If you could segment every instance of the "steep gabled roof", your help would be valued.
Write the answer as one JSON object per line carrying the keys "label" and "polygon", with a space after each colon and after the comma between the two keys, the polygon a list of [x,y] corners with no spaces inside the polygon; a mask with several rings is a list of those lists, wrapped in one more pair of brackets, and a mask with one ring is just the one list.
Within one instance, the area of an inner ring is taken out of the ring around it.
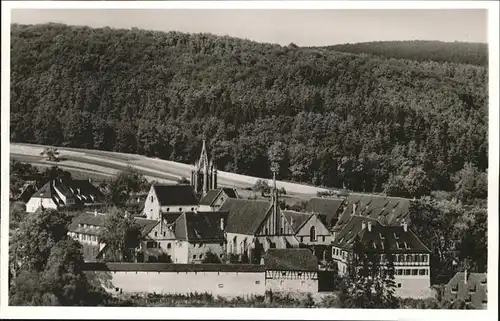
{"label": "steep gabled roof", "polygon": [[309,249],[303,248],[291,248],[289,249],[269,249],[264,256],[264,263],[267,270],[296,271],[318,271],[318,260]]}
{"label": "steep gabled roof", "polygon": [[317,213],[324,215],[327,224],[330,224],[331,221],[338,217],[339,213],[339,210],[344,202],[344,199],[336,198],[312,198],[307,202],[305,210],[308,212],[312,212]]}
{"label": "steep gabled roof", "polygon": [[204,195],[200,201],[200,205],[205,205],[209,206],[213,204],[213,203],[222,192],[226,194],[228,198],[238,198],[238,196],[235,189],[231,188],[220,188],[212,190],[211,190],[207,192],[208,193]]}
{"label": "steep gabled roof", "polygon": [[348,222],[353,215],[366,217],[377,220],[383,225],[400,225],[404,221],[408,221],[410,202],[411,200],[403,198],[390,197],[374,195],[351,195],[346,198],[344,209],[333,229],[333,230],[338,231]]}
{"label": "steep gabled roof", "polygon": [[267,201],[236,199],[227,199],[219,210],[228,212],[229,214],[226,227],[226,232],[248,235],[255,235],[259,227],[265,218],[271,208],[271,204]]}
{"label": "steep gabled roof", "polygon": [[[216,217],[211,215],[211,212],[199,212],[195,213],[191,212],[183,213],[186,226],[186,235],[180,236],[190,241],[194,241],[215,240],[224,241],[224,231],[220,227],[220,222]],[[225,216],[227,217],[227,212]]]}
{"label": "steep gabled roof", "polygon": [[181,205],[198,205],[198,201],[194,191],[193,187],[189,185],[163,185],[157,184],[152,186],[156,194],[160,204],[160,206]]}
{"label": "steep gabled roof", "polygon": [[465,281],[466,275],[464,272],[458,272],[448,283],[445,287],[444,299],[448,301],[462,300],[476,309],[485,309],[487,302],[487,273],[468,273]]}
{"label": "steep gabled roof", "polygon": [[281,210],[282,215],[284,215],[287,220],[290,224],[294,233],[297,233],[300,229],[314,214],[310,213],[306,213],[287,210]]}
{"label": "steep gabled roof", "polygon": [[221,191],[221,189],[216,189],[212,190],[209,190],[201,199],[199,204],[201,205],[205,205],[209,206],[212,205],[212,204],[220,193]]}
{"label": "steep gabled roof", "polygon": [[[357,235],[361,242],[367,247],[371,247],[381,251],[388,250],[395,253],[400,252],[410,253],[415,252],[419,253],[424,252],[430,253],[430,251],[411,230],[404,231],[403,226],[383,226],[375,219],[354,215],[343,227],[338,233],[333,241],[333,245],[345,249],[352,249],[354,239]],[[371,232],[368,228],[368,223],[372,223]],[[366,222],[366,226],[363,228],[362,222]],[[389,245],[389,248],[384,248]]]}
{"label": "steep gabled roof", "polygon": [[153,229],[156,226],[160,223],[160,221],[141,218],[134,218],[134,222],[141,228],[141,234],[143,237],[149,234]]}
{"label": "steep gabled roof", "polygon": [[32,197],[39,198],[52,198],[53,194],[55,194],[56,193],[50,181],[44,185],[37,191],[32,195]]}

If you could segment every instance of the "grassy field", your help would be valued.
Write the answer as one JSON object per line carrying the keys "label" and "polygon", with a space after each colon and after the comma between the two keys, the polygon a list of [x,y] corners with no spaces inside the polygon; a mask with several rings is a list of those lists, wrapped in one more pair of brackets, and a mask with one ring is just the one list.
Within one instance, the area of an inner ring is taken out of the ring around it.
{"label": "grassy field", "polygon": [[[62,160],[58,162],[50,162],[43,158],[40,154],[46,146],[40,145],[11,143],[10,148],[11,158],[38,166],[51,166],[55,165],[72,172],[88,173],[92,172],[102,176],[111,176],[124,169],[128,166],[133,167],[146,176],[147,180],[154,180],[164,183],[170,183],[175,182],[181,177],[190,178],[191,165],[138,155],[104,151],[59,147],[59,156]],[[240,190],[251,187],[260,178],[219,171],[218,174],[218,182],[220,186],[236,188]],[[301,200],[306,195],[310,197],[317,194],[315,193],[325,189],[312,186],[281,181],[277,181],[277,188],[284,187],[288,196],[296,196]]]}

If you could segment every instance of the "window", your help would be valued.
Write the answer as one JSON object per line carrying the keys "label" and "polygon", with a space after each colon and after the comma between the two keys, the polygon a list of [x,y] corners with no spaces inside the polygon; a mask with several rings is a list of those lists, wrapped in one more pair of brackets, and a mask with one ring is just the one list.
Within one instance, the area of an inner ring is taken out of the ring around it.
{"label": "window", "polygon": [[301,281],[301,286],[304,286],[305,285],[305,281]]}
{"label": "window", "polygon": [[326,241],[326,237],[324,236],[322,236],[322,241],[325,242]]}
{"label": "window", "polygon": [[182,208],[180,206],[179,211],[182,212]]}
{"label": "window", "polygon": [[167,243],[167,249],[171,249],[171,243]]}
{"label": "window", "polygon": [[153,202],[153,196],[150,197],[151,202]]}
{"label": "window", "polygon": [[396,275],[402,275],[403,271],[402,269],[396,269]]}
{"label": "window", "polygon": [[410,269],[405,269],[404,271],[404,275],[410,275],[411,273]]}
{"label": "window", "polygon": [[407,260],[408,262],[412,262],[413,260],[413,256],[411,255],[407,255]]}
{"label": "window", "polygon": [[284,234],[284,229],[282,228],[280,228],[280,234]]}
{"label": "window", "polygon": [[196,259],[196,255],[193,255],[193,259]]}
{"label": "window", "polygon": [[399,288],[401,288],[401,283],[398,283],[397,286]]}
{"label": "window", "polygon": [[203,254],[200,254],[199,257],[199,259],[202,259],[203,258]]}
{"label": "window", "polygon": [[316,233],[315,228],[313,225],[310,229],[310,240],[311,242],[315,242],[316,240]]}
{"label": "window", "polygon": [[418,270],[416,269],[412,269],[412,274],[413,276],[418,275]]}
{"label": "window", "polygon": [[286,272],[282,272],[282,276],[286,276]]}
{"label": "window", "polygon": [[297,274],[299,277],[303,275],[301,274],[303,273],[299,272]]}
{"label": "window", "polygon": [[223,284],[218,284],[218,288],[223,288]]}
{"label": "window", "polygon": [[167,208],[166,211],[169,212],[170,210],[170,208]]}
{"label": "window", "polygon": [[300,238],[300,242],[303,243],[303,239],[304,239],[302,235]]}
{"label": "window", "polygon": [[193,212],[194,211],[194,207],[191,207],[191,211]]}
{"label": "window", "polygon": [[419,270],[419,275],[425,275],[425,271],[427,270],[423,269],[419,269],[418,272]]}
{"label": "window", "polygon": [[265,235],[269,235],[269,231],[267,227],[265,229]]}
{"label": "window", "polygon": [[155,232],[154,236],[155,234],[155,237],[157,237],[157,234],[159,233]]}
{"label": "window", "polygon": [[255,284],[260,284],[260,281],[255,281]]}
{"label": "window", "polygon": [[427,255],[423,255],[423,259],[422,262],[427,262],[428,258],[428,256]]}
{"label": "window", "polygon": [[421,255],[415,254],[414,256],[415,262],[421,262]]}

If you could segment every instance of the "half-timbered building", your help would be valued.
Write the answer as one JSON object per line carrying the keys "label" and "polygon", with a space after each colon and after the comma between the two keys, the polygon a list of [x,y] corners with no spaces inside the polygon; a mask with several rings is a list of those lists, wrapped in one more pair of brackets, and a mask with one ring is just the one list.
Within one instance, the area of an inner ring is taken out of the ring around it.
{"label": "half-timbered building", "polygon": [[266,289],[275,292],[318,292],[318,260],[309,249],[298,248],[292,249],[270,249],[264,256],[264,261],[266,272]]}

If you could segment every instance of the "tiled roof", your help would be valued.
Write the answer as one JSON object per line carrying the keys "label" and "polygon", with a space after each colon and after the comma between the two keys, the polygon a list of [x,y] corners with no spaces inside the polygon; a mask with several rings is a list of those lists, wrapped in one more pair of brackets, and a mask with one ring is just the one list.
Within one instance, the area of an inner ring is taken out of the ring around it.
{"label": "tiled roof", "polygon": [[52,198],[52,196],[55,192],[56,193],[53,188],[51,182],[49,182],[44,185],[37,191],[34,193],[32,197],[41,198]]}
{"label": "tiled roof", "polygon": [[293,211],[287,210],[281,210],[282,215],[283,214],[290,224],[295,234],[296,233],[297,233],[304,223],[305,224],[313,215],[314,214]]}
{"label": "tiled roof", "polygon": [[154,227],[159,224],[160,221],[156,220],[152,220],[140,218],[134,218],[135,223],[140,226],[142,236],[149,234]]}
{"label": "tiled roof", "polygon": [[220,188],[212,190],[211,190],[207,192],[208,193],[204,195],[200,201],[200,205],[206,205],[210,206],[216,199],[220,194],[222,191],[226,194],[228,198],[238,198],[238,196],[235,189],[231,188]]}
{"label": "tiled roof", "polygon": [[102,202],[104,197],[100,190],[89,182],[88,180],[68,180],[66,181],[58,179],[59,180],[52,180],[47,183],[35,193],[34,193],[32,197],[45,198],[51,198],[59,204],[63,204],[58,194],[55,189],[57,189],[62,194],[67,197],[75,198],[76,201],[84,204],[89,203]]}
{"label": "tiled roof", "polygon": [[178,205],[198,205],[198,201],[194,191],[193,187],[189,185],[162,185],[158,184],[153,186],[155,192],[158,198],[159,202],[161,206]]}
{"label": "tiled roof", "polygon": [[175,234],[177,239],[192,241],[214,240],[223,241],[224,239],[224,232],[220,227],[220,216],[227,217],[227,213],[219,213],[219,215],[213,215],[213,212],[187,212],[179,216],[175,223]]}
{"label": "tiled roof", "polygon": [[85,263],[83,266],[83,270],[90,271],[141,271],[164,272],[204,272],[202,271],[211,272],[264,272],[266,267],[256,264],[211,264],[207,263],[201,264],[185,264],[163,263]]}
{"label": "tiled roof", "polygon": [[371,195],[349,195],[345,201],[345,207],[333,229],[336,231],[340,230],[350,219],[354,215],[372,218],[377,220],[384,225],[400,225],[404,220],[408,220],[410,201],[409,199]]}
{"label": "tiled roof", "polygon": [[227,212],[229,213],[226,227],[226,231],[230,233],[235,233],[247,235],[254,235],[266,216],[272,205],[267,201],[237,199],[227,199],[219,210]]}
{"label": "tiled roof", "polygon": [[485,309],[487,302],[487,273],[467,273],[467,281],[465,282],[465,272],[458,272],[448,283],[445,287],[444,300],[451,301],[462,300],[476,309]]}
{"label": "tiled roof", "polygon": [[264,263],[267,270],[296,271],[318,271],[318,260],[309,249],[303,248],[292,248],[290,249],[269,249],[264,256]]}
{"label": "tiled roof", "polygon": [[[404,230],[403,226],[383,226],[375,219],[354,215],[343,227],[338,233],[333,241],[333,245],[339,247],[346,249],[351,249],[356,235],[365,246],[373,247],[382,251],[389,250],[384,247],[388,245],[391,252],[403,252],[407,253],[416,252],[426,252],[430,253],[430,251],[418,238],[410,229]],[[372,224],[370,232],[368,228],[369,223]],[[365,228],[361,227],[364,221],[366,224]]]}
{"label": "tiled roof", "polygon": [[336,198],[312,198],[307,202],[305,210],[308,212],[312,212],[317,213],[324,215],[326,220],[326,224],[329,225],[333,220],[337,218],[339,214],[339,210],[344,202],[344,199]]}

